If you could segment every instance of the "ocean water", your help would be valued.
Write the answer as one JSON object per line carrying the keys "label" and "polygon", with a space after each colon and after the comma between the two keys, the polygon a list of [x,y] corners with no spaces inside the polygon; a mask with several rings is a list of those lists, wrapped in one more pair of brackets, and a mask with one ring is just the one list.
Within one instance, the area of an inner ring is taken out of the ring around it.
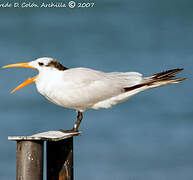
{"label": "ocean water", "polygon": [[[0,65],[27,61],[46,56],[55,58],[67,67],[88,67],[107,72],[114,71],[137,71],[142,73],[146,76],[165,70],[179,67],[186,69],[178,75],[189,79],[181,83],[143,92],[120,104],[110,109],[97,111],[89,110],[84,113],[84,118],[80,128],[83,132],[83,136],[75,138],[75,179],[83,180],[88,179],[105,179],[118,180],[122,179],[135,180],[193,180],[193,99],[192,92],[193,84],[192,80],[193,72],[193,10],[193,0],[173,0],[169,1],[163,0],[137,0],[118,0],[96,0],[93,8],[47,8],[43,9],[37,8],[0,8]],[[35,85],[31,85],[11,95],[8,93],[24,80],[37,74],[34,70],[18,68],[0,69],[0,139],[0,180],[15,180],[16,142],[7,141],[7,137],[13,135],[27,135],[50,130],[67,129],[71,128],[76,118],[76,114],[74,110],[59,107],[49,102],[36,91]]]}

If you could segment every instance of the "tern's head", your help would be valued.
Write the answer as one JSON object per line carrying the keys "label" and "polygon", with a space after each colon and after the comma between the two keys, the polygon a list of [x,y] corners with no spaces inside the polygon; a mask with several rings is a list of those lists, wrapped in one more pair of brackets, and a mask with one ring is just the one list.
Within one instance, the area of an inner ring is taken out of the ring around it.
{"label": "tern's head", "polygon": [[69,69],[65,67],[57,61],[55,59],[47,57],[42,57],[44,58],[39,58],[33,61],[29,62],[29,65],[33,67],[34,68],[38,69],[39,71],[48,70],[56,70],[63,71],[67,69]]}
{"label": "tern's head", "polygon": [[[69,69],[65,67],[61,64],[55,60],[51,58],[45,57],[41,58],[39,58],[33,61],[24,63],[20,63],[14,64],[3,66],[3,68],[14,67],[23,67],[36,69],[40,72],[47,70],[48,71],[50,70],[63,71],[67,69]],[[35,82],[36,78],[37,80],[38,75],[32,78],[28,78],[25,82],[20,85],[15,89],[12,92],[12,93],[19,89],[20,89],[31,83]]]}

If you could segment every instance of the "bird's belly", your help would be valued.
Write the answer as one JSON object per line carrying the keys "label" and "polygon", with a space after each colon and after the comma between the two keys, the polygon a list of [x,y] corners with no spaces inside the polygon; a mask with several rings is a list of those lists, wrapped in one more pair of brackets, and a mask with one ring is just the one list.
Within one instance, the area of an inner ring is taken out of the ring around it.
{"label": "bird's belly", "polygon": [[63,83],[62,86],[59,84],[54,83],[54,81],[45,83],[41,82],[41,83],[37,82],[36,84],[38,91],[50,101],[57,105],[62,106],[68,108],[75,109],[81,111],[83,111],[87,109],[92,109],[109,108],[129,98],[132,95],[126,93],[120,94],[113,96],[108,97],[108,95],[104,94],[102,90],[101,89],[95,90],[93,92],[93,88],[91,89],[88,87],[84,87],[78,88],[72,84],[71,84],[67,82]]}
{"label": "bird's belly", "polygon": [[37,84],[37,88],[40,94],[41,94],[47,98],[48,100],[57,105],[78,110],[83,111],[92,107],[95,102],[91,102],[93,101],[88,99],[88,94],[84,93],[84,95],[80,90],[76,89],[69,89],[67,86],[66,88],[64,87],[55,86],[55,88],[53,88],[53,86],[46,85],[48,86],[41,86]]}

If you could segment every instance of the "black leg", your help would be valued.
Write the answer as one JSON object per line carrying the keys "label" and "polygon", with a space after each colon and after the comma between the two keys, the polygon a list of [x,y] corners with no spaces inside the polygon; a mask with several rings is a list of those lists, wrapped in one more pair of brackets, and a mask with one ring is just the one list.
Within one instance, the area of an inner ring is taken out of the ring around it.
{"label": "black leg", "polygon": [[75,132],[77,132],[80,124],[82,120],[83,117],[82,112],[78,111],[78,114],[76,123],[74,124],[74,128],[73,128]]}
{"label": "black leg", "polygon": [[70,130],[59,130],[65,133],[79,132],[78,131],[78,129],[81,122],[83,118],[82,112],[78,111],[78,114],[76,123],[74,124],[74,128]]}

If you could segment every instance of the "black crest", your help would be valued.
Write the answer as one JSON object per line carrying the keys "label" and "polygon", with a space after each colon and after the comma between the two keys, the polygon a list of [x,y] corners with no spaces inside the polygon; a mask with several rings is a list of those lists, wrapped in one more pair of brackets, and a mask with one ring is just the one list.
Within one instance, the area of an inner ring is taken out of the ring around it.
{"label": "black crest", "polygon": [[45,66],[53,67],[61,71],[63,71],[68,69],[70,68],[65,67],[57,61],[55,60],[51,60],[53,61],[49,62],[49,64]]}

